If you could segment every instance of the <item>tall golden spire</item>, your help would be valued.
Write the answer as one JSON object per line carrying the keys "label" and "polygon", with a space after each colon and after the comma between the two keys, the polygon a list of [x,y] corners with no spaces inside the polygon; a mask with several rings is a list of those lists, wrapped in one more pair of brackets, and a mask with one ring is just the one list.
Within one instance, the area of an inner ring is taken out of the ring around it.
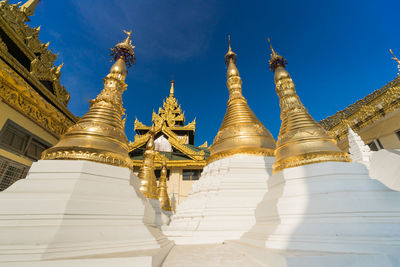
{"label": "tall golden spire", "polygon": [[143,155],[143,163],[139,171],[138,177],[140,178],[141,182],[140,190],[147,198],[158,199],[157,188],[157,183],[154,171],[155,170],[154,165],[154,161],[156,150],[155,152],[154,135],[155,130],[153,125],[150,131],[150,137],[147,143],[145,151]]}
{"label": "tall golden spire", "polygon": [[289,74],[285,69],[286,64],[286,60],[274,51],[271,46],[272,55],[269,64],[271,70],[275,72],[274,78],[276,86],[276,91],[280,99],[281,117],[282,122],[275,152],[276,159],[273,165],[273,172],[275,173],[283,169],[293,167],[309,164],[328,161],[337,161],[346,162],[350,161],[349,156],[338,148],[334,139],[328,135],[325,131],[310,115],[300,100],[296,92],[294,84]]}
{"label": "tall golden spire", "polygon": [[33,15],[36,8],[40,0],[28,0],[22,5],[21,5],[20,9],[24,12],[26,16],[31,16]]}
{"label": "tall golden spire", "polygon": [[173,210],[171,206],[170,199],[168,194],[167,185],[167,169],[166,162],[164,159],[163,162],[161,171],[161,175],[159,180],[158,191],[158,198],[160,202],[161,209],[167,211],[171,211]]}
{"label": "tall golden spire", "polygon": [[128,155],[128,142],[125,133],[122,118],[124,111],[122,99],[122,93],[126,90],[127,86],[125,80],[127,73],[127,69],[126,65],[134,64],[134,53],[130,38],[130,32],[125,41],[116,45],[112,50],[115,62],[110,71],[103,81],[104,87],[100,94],[95,99],[90,101],[90,109],[77,123],[69,128],[56,145],[46,150],[42,154],[42,159],[63,159],[88,160],[125,167],[130,167],[130,159]]}
{"label": "tall golden spire", "polygon": [[236,154],[251,154],[268,156],[272,156],[275,148],[275,141],[271,134],[257,118],[248,105],[246,100],[242,94],[242,81],[235,63],[237,55],[232,51],[229,37],[228,51],[225,56],[225,60],[228,67],[227,72],[227,85],[229,92],[229,98],[226,113],[221,126],[210,148],[211,155],[208,159],[208,163],[218,159]]}

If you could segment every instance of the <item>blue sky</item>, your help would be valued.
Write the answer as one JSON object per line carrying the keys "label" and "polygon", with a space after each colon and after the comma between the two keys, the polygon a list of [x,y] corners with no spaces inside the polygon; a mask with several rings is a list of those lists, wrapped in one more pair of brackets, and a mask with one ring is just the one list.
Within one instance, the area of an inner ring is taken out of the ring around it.
{"label": "blue sky", "polygon": [[126,132],[130,141],[134,138],[133,123],[136,116],[146,124],[150,124],[152,109],[157,110],[169,92],[171,76],[175,79],[175,94],[185,113],[187,122],[197,117],[196,144],[201,145],[205,141],[212,143],[224,116],[228,97],[224,56],[227,50],[227,35],[231,34],[232,48],[238,55],[237,65],[243,81],[243,93],[253,111],[276,138],[280,128],[280,111],[272,74],[268,69],[269,52],[266,39],[271,37],[274,48],[289,61],[288,69],[295,83],[298,94],[314,118],[319,120],[331,115],[386,84],[397,76],[397,68],[388,51],[390,47],[400,57],[399,13],[400,0],[386,1],[341,1],[287,1],[147,0],[72,0],[58,1],[42,0],[30,22],[32,26],[41,26],[40,39],[44,42],[50,41],[50,46],[58,55],[57,64],[65,63],[62,72],[62,82],[71,94],[70,109],[75,115],[82,116],[88,109],[88,101],[96,97],[102,88],[102,80],[110,69],[109,49],[125,37],[122,30],[132,28],[137,62],[129,71],[127,79],[128,88],[123,97],[127,115]]}

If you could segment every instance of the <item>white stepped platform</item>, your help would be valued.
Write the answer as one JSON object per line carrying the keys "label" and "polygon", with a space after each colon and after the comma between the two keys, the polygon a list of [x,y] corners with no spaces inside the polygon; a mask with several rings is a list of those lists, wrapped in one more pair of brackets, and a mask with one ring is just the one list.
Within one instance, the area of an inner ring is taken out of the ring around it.
{"label": "white stepped platform", "polygon": [[371,177],[377,179],[390,188],[397,191],[400,191],[400,149],[393,149],[391,150],[383,149],[373,153],[370,159],[370,173]]}
{"label": "white stepped platform", "polygon": [[255,208],[262,199],[267,189],[267,181],[272,172],[273,157],[268,157],[244,155],[235,155],[230,157],[213,162],[205,167],[199,180],[194,183],[191,191],[187,199],[178,206],[176,214],[172,218],[170,225],[164,232],[167,236],[178,244],[197,244],[220,243],[227,239],[238,239],[241,235],[249,230],[255,223]]}
{"label": "white stepped platform", "polygon": [[239,242],[232,242],[250,256],[260,260],[268,266],[385,266],[400,266],[400,193],[389,189],[378,181],[369,177],[367,168],[363,164],[357,163],[326,162],[285,169],[269,178],[269,190],[256,210],[256,224],[250,231],[243,235]]}
{"label": "white stepped platform", "polygon": [[128,169],[86,161],[52,160],[42,160],[33,164],[26,179],[20,180],[4,191],[0,193],[0,266],[106,266],[160,266],[166,255],[173,245],[154,225],[154,211],[149,203],[139,190],[139,179]]}

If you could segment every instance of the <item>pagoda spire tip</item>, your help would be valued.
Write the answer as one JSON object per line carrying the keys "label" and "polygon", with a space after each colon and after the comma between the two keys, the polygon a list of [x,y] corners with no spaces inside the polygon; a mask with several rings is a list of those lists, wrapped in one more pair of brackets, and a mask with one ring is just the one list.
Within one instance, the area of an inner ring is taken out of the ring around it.
{"label": "pagoda spire tip", "polygon": [[232,51],[231,44],[231,42],[230,35],[228,35],[228,51],[226,55],[225,56],[225,61],[228,66],[230,59],[232,59],[233,63],[237,63],[236,62],[237,55]]}
{"label": "pagoda spire tip", "polygon": [[269,66],[271,71],[275,72],[276,68],[279,66],[285,68],[287,64],[287,60],[281,56],[277,53],[275,51],[272,46],[270,38],[267,38],[267,40],[270,46],[271,53],[271,57],[269,61]]}
{"label": "pagoda spire tip", "polygon": [[127,36],[125,40],[117,44],[111,49],[112,53],[110,55],[114,61],[116,61],[120,58],[122,58],[126,63],[128,67],[129,67],[134,64],[135,64],[135,57],[134,50],[135,46],[132,45],[131,34],[132,36],[132,30],[128,31],[124,30],[124,33],[128,35]]}

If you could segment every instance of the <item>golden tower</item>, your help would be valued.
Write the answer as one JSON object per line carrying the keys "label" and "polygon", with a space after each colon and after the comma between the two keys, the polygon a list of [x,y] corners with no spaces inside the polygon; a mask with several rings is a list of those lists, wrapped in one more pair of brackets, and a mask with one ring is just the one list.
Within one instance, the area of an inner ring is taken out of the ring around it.
{"label": "golden tower", "polygon": [[122,42],[117,44],[112,50],[111,56],[115,62],[111,69],[109,74],[104,78],[104,88],[99,95],[95,99],[90,101],[90,109],[75,125],[71,126],[56,145],[46,150],[42,154],[42,159],[60,159],[87,160],[125,167],[130,167],[130,159],[128,155],[128,142],[124,130],[125,127],[122,118],[124,111],[122,99],[122,93],[127,87],[125,80],[127,73],[127,68],[134,64],[135,57],[131,40],[131,32],[125,32],[129,36]]}
{"label": "golden tower", "polygon": [[160,202],[161,209],[167,211],[172,211],[173,209],[172,210],[170,199],[168,194],[167,185],[167,168],[166,161],[164,160],[162,165],[161,174],[159,181],[158,190],[158,198]]}
{"label": "golden tower", "polygon": [[232,50],[229,38],[229,48],[225,58],[226,63],[228,67],[227,74],[227,85],[229,92],[229,99],[227,105],[227,109],[221,126],[210,148],[211,153],[208,162],[211,162],[229,156],[236,154],[251,154],[269,156],[273,156],[275,145],[275,141],[271,134],[257,118],[248,105],[246,100],[242,94],[242,81],[240,77],[239,72],[235,64],[237,55]]}
{"label": "golden tower", "polygon": [[154,163],[155,153],[156,155],[154,140],[154,125],[149,132],[150,133],[150,137],[147,143],[145,151],[143,155],[143,163],[139,170],[138,177],[140,178],[141,182],[140,190],[147,198],[158,199],[157,188],[157,182],[154,171],[155,170]]}
{"label": "golden tower", "polygon": [[283,169],[292,167],[321,162],[329,161],[350,162],[349,156],[338,148],[334,139],[328,135],[325,131],[311,116],[300,100],[296,92],[294,83],[289,74],[285,69],[287,63],[285,59],[274,51],[271,45],[271,58],[269,62],[270,68],[274,73],[274,78],[276,86],[276,91],[280,99],[281,117],[282,122],[275,152],[276,159],[273,165],[273,172],[275,173]]}

